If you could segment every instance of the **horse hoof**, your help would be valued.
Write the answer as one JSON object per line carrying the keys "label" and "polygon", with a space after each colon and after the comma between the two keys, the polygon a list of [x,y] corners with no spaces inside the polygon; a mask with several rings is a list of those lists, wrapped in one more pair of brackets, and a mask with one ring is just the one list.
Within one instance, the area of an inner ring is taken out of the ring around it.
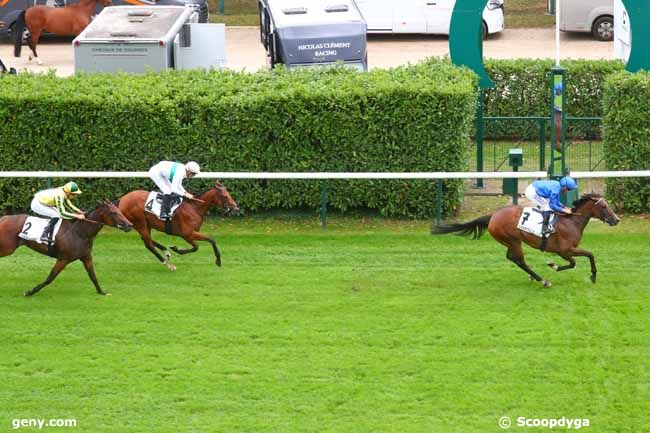
{"label": "horse hoof", "polygon": [[542,280],[542,284],[544,288],[549,288],[553,285],[552,284],[550,281],[546,280]]}
{"label": "horse hoof", "polygon": [[172,272],[176,271],[176,266],[172,264],[168,264],[167,266],[168,270]]}
{"label": "horse hoof", "polygon": [[590,278],[592,282],[592,283],[596,283],[596,274],[592,274]]}
{"label": "horse hoof", "polygon": [[221,267],[222,261],[221,263],[221,258],[219,258],[221,257],[217,258],[215,262],[216,266]]}
{"label": "horse hoof", "polygon": [[32,296],[32,293],[30,291],[26,291],[22,294],[26,297],[28,297]]}
{"label": "horse hoof", "polygon": [[178,248],[176,246],[172,246],[168,248],[170,249],[170,250],[176,253],[178,253]]}
{"label": "horse hoof", "polygon": [[558,270],[559,266],[553,262],[548,262],[547,265],[552,269],[556,271]]}

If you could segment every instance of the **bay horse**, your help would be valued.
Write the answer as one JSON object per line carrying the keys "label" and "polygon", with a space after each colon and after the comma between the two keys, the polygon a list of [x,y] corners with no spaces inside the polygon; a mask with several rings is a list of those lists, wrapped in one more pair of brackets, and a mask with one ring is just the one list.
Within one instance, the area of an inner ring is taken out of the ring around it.
{"label": "bay horse", "polygon": [[[214,239],[199,232],[205,216],[212,206],[224,209],[227,214],[238,215],[239,209],[226,188],[217,180],[213,187],[197,196],[194,200],[185,199],[173,215],[171,223],[171,235],[182,237],[193,248],[181,249],[175,246],[168,248],[152,239],[151,234],[151,228],[161,232],[165,232],[165,222],[145,210],[145,204],[149,191],[139,190],[130,192],[119,199],[118,205],[120,210],[133,224],[134,228],[138,231],[145,246],[153,255],[172,272],[177,268],[172,264],[169,249],[181,255],[195,252],[199,249],[196,241],[207,241],[212,245],[215,256],[215,264],[221,267],[221,255],[218,245]],[[164,257],[159,254],[156,248],[163,252]]]}
{"label": "bay horse", "polygon": [[98,294],[103,295],[107,294],[101,289],[95,274],[92,256],[92,248],[94,239],[104,224],[115,227],[126,232],[132,229],[132,225],[115,205],[105,199],[95,210],[85,214],[87,220],[63,220],[55,240],[54,248],[50,249],[47,245],[25,240],[18,237],[28,215],[11,215],[0,218],[0,258],[11,254],[19,247],[23,245],[42,254],[56,258],[57,260],[46,280],[28,291],[24,292],[24,296],[32,296],[51,283],[64,268],[73,261],[80,260],[94,285]]}
{"label": "bay horse", "polygon": [[[597,271],[594,257],[592,253],[586,250],[578,248],[584,230],[591,218],[596,218],[613,226],[621,221],[609,206],[604,197],[597,194],[586,194],[573,203],[572,214],[561,216],[555,224],[555,231],[548,239],[546,251],[558,254],[569,263],[560,267],[552,262],[547,263],[550,267],[558,272],[574,268],[576,263],[573,257],[580,256],[589,258],[591,266],[591,281],[595,284]],[[432,235],[454,233],[466,236],[470,236],[474,239],[480,238],[487,229],[494,239],[505,246],[507,250],[506,257],[530,275],[531,279],[542,283],[544,287],[550,287],[552,283],[543,279],[529,267],[525,261],[522,246],[522,242],[536,249],[540,249],[542,239],[516,228],[523,209],[517,206],[508,206],[497,211],[493,214],[481,217],[467,223],[446,225],[432,228]]]}
{"label": "bay horse", "polygon": [[[43,64],[38,57],[36,50],[40,37],[44,31],[61,36],[77,36],[89,25],[97,4],[104,7],[111,4],[111,0],[80,0],[80,2],[60,8],[38,5],[28,8],[20,13],[14,25],[14,56],[20,58],[25,26],[30,32],[27,42],[33,54],[39,65]],[[31,54],[28,60],[32,60]]]}

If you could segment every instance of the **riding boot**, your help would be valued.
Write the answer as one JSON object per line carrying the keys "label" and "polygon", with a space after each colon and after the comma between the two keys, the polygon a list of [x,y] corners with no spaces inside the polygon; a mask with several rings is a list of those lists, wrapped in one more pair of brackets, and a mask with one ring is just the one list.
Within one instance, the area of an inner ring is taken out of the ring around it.
{"label": "riding boot", "polygon": [[549,227],[550,222],[550,218],[552,214],[552,211],[545,211],[541,213],[543,217],[542,228],[542,242],[540,248],[541,251],[545,251],[547,244],[548,238],[551,234]]}
{"label": "riding boot", "polygon": [[161,211],[161,216],[160,214],[161,219],[166,220],[170,219],[171,207],[173,198],[173,194],[164,194],[162,196]]}
{"label": "riding boot", "polygon": [[42,242],[46,242],[48,244],[52,244],[53,242],[53,232],[57,222],[58,222],[58,218],[50,218],[49,222],[44,231],[42,235],[41,240]]}

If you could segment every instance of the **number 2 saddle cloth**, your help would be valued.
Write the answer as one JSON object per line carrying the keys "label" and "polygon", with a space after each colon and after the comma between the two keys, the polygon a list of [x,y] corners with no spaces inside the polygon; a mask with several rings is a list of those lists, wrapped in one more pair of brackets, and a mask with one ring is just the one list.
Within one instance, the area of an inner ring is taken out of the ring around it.
{"label": "number 2 saddle cloth", "polygon": [[[43,234],[49,223],[50,219],[32,216],[29,216],[26,220],[19,234],[19,237],[26,240],[44,244],[45,242],[41,240]],[[58,219],[53,231],[52,240],[54,241],[61,225],[63,219]]]}

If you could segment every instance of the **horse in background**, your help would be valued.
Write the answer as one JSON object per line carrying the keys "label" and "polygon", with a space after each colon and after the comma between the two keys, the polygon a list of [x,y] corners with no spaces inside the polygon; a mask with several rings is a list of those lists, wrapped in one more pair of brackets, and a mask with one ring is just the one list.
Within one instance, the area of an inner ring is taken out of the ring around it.
{"label": "horse in background", "polygon": [[[578,248],[584,230],[591,218],[596,218],[613,226],[619,223],[620,219],[612,210],[604,198],[597,194],[586,194],[573,203],[572,214],[560,217],[555,224],[555,231],[548,239],[546,251],[555,253],[567,261],[567,265],[559,266],[552,262],[547,263],[550,267],[558,272],[574,268],[576,263],[573,257],[579,256],[588,257],[591,265],[591,280],[595,284],[597,272],[594,256],[590,251]],[[470,235],[475,239],[479,239],[487,229],[492,237],[507,248],[507,253],[506,257],[530,275],[531,279],[542,283],[544,287],[550,287],[551,283],[543,279],[529,267],[524,258],[523,242],[536,249],[540,249],[542,242],[541,238],[525,232],[516,228],[523,209],[517,206],[510,206],[498,210],[494,214],[481,217],[468,223],[445,225],[432,228],[432,235],[454,233],[466,236]]]}
{"label": "horse in background", "polygon": [[[22,47],[24,31],[26,27],[30,34],[27,38],[27,42],[33,54],[39,65],[43,64],[38,57],[36,50],[40,37],[44,31],[61,36],[77,36],[85,29],[90,22],[98,3],[104,7],[111,4],[111,0],[81,0],[80,2],[60,8],[41,5],[31,7],[20,13],[14,26],[14,57],[20,57]],[[28,60],[32,60],[31,54]]]}

